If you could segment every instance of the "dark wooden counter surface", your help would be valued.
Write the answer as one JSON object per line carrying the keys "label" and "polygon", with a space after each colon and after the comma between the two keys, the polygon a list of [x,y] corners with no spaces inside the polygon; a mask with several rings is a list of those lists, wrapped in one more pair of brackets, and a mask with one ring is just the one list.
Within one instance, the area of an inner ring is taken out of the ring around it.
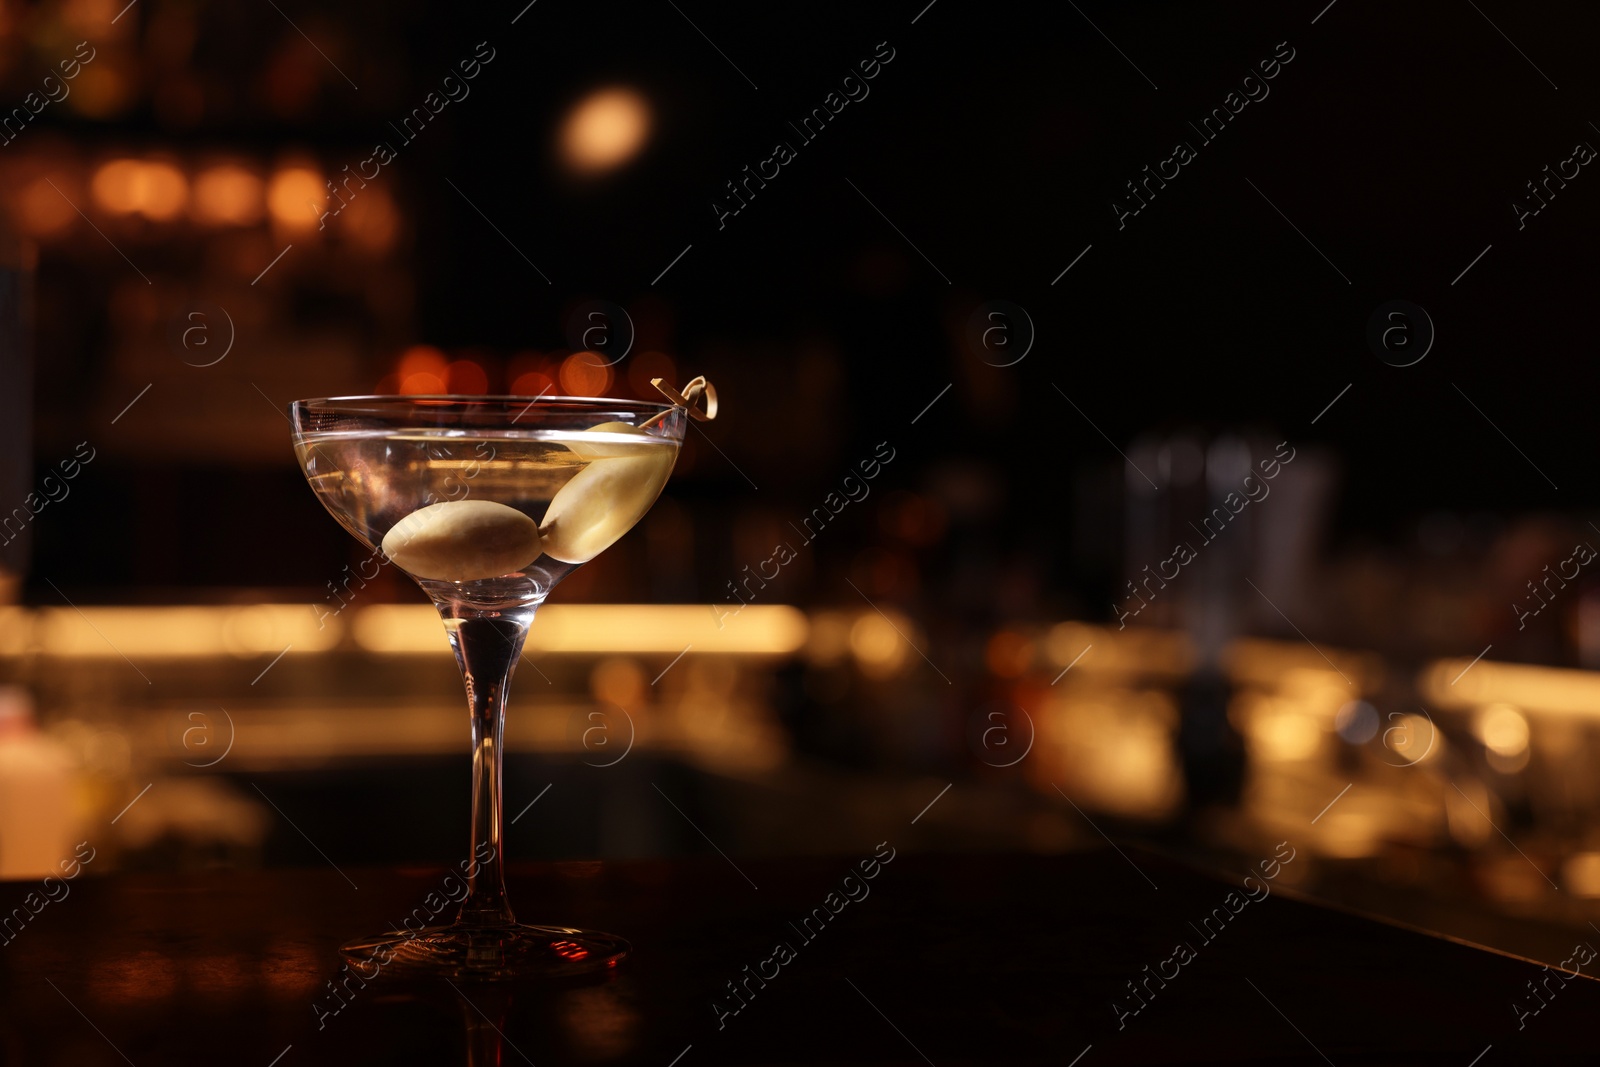
{"label": "dark wooden counter surface", "polygon": [[[80,878],[0,947],[0,1048],[6,1064],[225,1064],[291,1067],[309,1063],[650,1064],[658,1067],[769,1063],[1042,1063],[1072,1065],[1191,1063],[1478,1064],[1593,1061],[1600,985],[1492,952],[1289,899],[1275,882],[1262,900],[1248,901],[1241,878],[1205,875],[1140,852],[1050,856],[897,856],[871,880],[847,886],[856,895],[807,942],[790,924],[826,903],[861,857],[795,861],[692,861],[546,865],[514,869],[510,884],[520,918],[605,929],[631,938],[636,954],[603,983],[561,986],[416,983],[381,974],[338,1010],[325,985],[339,971],[338,942],[394,925],[444,879],[436,870],[336,870]],[[745,966],[777,976],[750,987],[745,1008],[720,1020],[714,1001],[732,1008],[725,983],[745,978]],[[19,906],[32,885],[0,884],[0,908]],[[787,964],[767,963],[779,941],[794,950]],[[1138,982],[1146,1006],[1135,1014],[1128,981]]]}

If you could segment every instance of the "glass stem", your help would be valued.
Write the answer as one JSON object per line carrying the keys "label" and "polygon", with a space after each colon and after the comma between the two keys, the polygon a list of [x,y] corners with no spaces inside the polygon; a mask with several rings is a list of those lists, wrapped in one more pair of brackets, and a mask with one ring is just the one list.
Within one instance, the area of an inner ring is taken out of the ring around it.
{"label": "glass stem", "polygon": [[509,684],[534,615],[532,606],[487,611],[443,602],[439,606],[465,682],[470,717],[473,748],[472,834],[467,872],[468,892],[458,915],[457,924],[508,925],[515,922],[505,891],[502,837],[502,764],[505,709]]}

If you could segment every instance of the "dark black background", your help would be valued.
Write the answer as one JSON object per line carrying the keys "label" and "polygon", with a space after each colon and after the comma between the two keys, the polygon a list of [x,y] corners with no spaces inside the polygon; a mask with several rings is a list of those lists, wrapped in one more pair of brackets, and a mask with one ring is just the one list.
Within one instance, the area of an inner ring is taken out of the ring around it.
{"label": "dark black background", "polygon": [[[1582,447],[1594,377],[1587,323],[1598,180],[1583,172],[1519,232],[1511,202],[1580,140],[1599,144],[1590,57],[1598,15],[1585,5],[1312,3],[975,5],[954,0],[887,5],[580,4],[543,0],[490,7],[413,3],[283,11],[342,27],[341,65],[362,90],[329,80],[313,119],[281,120],[240,99],[201,128],[172,133],[149,111],[72,136],[252,147],[301,143],[329,160],[357,160],[482,40],[497,50],[472,89],[385,169],[415,227],[414,262],[422,340],[448,348],[559,345],[572,304],[596,296],[632,306],[654,294],[680,367],[718,379],[726,415],[714,425],[718,445],[768,494],[706,460],[684,499],[788,501],[797,514],[874,442],[893,435],[909,458],[893,475],[908,485],[940,458],[979,457],[1006,492],[1001,538],[1059,545],[1086,508],[1071,482],[1149,429],[1251,427],[1335,450],[1345,469],[1332,537],[1398,538],[1430,508],[1504,513],[1591,507],[1594,485]],[[117,549],[95,573],[63,566],[134,497],[158,492],[176,530],[205,525],[182,486],[207,468],[119,468],[113,455],[72,517],[41,517],[39,568],[99,590],[151,584],[300,584],[296,568],[270,563],[248,577],[222,555],[174,569]],[[621,82],[640,88],[656,106],[656,134],[640,160],[598,183],[575,183],[556,167],[552,135],[564,111],[589,88]],[[283,469],[237,472],[218,493],[234,518],[222,540],[260,560],[287,530],[316,558],[344,559],[343,534],[316,512],[285,450]],[[1438,337],[1425,361],[1403,369],[1381,363],[1364,341],[1369,314],[1393,298],[1426,307]],[[988,299],[1024,306],[1038,331],[1030,355],[1014,367],[989,367],[963,341],[969,314]],[[802,347],[818,338],[839,352],[839,416],[798,427],[771,419],[795,386]],[[204,8],[195,64],[248,66],[254,39],[294,31],[268,6],[258,12]],[[896,56],[815,142],[801,147],[788,128],[886,40]],[[1214,143],[1201,148],[1190,128],[1284,41],[1296,55]],[[1142,168],[1168,156],[1177,139],[1196,144],[1200,155],[1122,230],[1110,205]],[[73,424],[81,369],[48,333],[41,337],[40,396],[50,425]],[[712,201],[781,137],[799,153],[749,206],[719,229]],[[307,320],[328,313],[311,290],[296,305]],[[950,382],[956,387],[914,428],[908,422]],[[248,521],[251,502],[275,507],[272,523]],[[503,230],[499,235],[447,182],[453,182]],[[1119,501],[1089,502],[1116,524]],[[309,373],[299,395],[325,392]]]}

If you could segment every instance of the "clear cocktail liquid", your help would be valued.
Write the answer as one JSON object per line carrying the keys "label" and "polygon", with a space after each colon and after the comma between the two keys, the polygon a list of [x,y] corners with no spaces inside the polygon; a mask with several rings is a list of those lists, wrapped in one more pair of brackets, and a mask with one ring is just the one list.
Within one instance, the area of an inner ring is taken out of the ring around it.
{"label": "clear cocktail liquid", "polygon": [[[569,514],[575,498],[582,496],[577,512],[592,522],[602,548],[620,538],[650,509],[669,477],[678,443],[641,432],[549,430],[409,430],[335,431],[305,435],[296,445],[310,484],[329,511],[367,547],[378,550],[388,532],[408,516],[431,505],[457,501],[489,501],[515,509],[541,524],[554,498],[587,467],[599,463],[618,476],[602,479],[598,469],[565,497]],[[542,597],[576,565],[542,552],[519,567],[496,577],[453,583],[459,596],[492,599]],[[427,586],[440,584],[418,577]]]}

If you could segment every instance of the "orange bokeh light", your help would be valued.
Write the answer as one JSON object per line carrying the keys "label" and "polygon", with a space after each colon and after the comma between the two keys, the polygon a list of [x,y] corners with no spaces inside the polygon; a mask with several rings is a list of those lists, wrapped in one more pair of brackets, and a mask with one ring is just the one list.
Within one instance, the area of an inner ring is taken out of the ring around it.
{"label": "orange bokeh light", "polygon": [[449,393],[463,395],[482,395],[488,391],[488,378],[484,369],[478,364],[469,360],[461,360],[448,364],[446,379]]}
{"label": "orange bokeh light", "polygon": [[115,214],[140,213],[151,219],[165,221],[176,217],[182,210],[188,195],[188,184],[181,171],[168,162],[145,162],[133,159],[119,159],[107,162],[97,170],[91,183],[91,191],[97,204],[105,211]]}
{"label": "orange bokeh light", "polygon": [[605,357],[596,352],[582,351],[571,354],[562,361],[558,376],[562,392],[570,396],[602,396],[613,382],[613,372]]}
{"label": "orange bokeh light", "polygon": [[325,183],[318,172],[304,166],[292,166],[280,170],[272,176],[268,194],[268,206],[274,219],[280,224],[292,229],[309,229],[319,225],[326,201]]}
{"label": "orange bokeh light", "polygon": [[[42,175],[23,188],[18,196],[17,207],[18,224],[25,232],[37,236],[46,236],[64,230],[78,215],[66,198],[51,185],[51,181]],[[67,179],[62,178],[56,182],[58,186]]]}
{"label": "orange bokeh light", "polygon": [[138,210],[147,217],[159,221],[167,221],[176,217],[182,212],[188,197],[188,183],[182,172],[175,166],[162,162],[145,163],[141,168],[138,189],[140,202]]}
{"label": "orange bokeh light", "polygon": [[91,184],[91,191],[97,204],[105,211],[115,214],[127,214],[136,210],[138,202],[136,185],[140,162],[130,159],[120,159],[105,163],[96,171]]}
{"label": "orange bokeh light", "polygon": [[443,352],[434,346],[424,345],[415,345],[405,350],[401,355],[398,365],[401,377],[423,371],[434,373],[443,380],[448,362]]}
{"label": "orange bokeh light", "polygon": [[341,215],[343,228],[355,243],[373,253],[387,252],[395,245],[401,229],[401,216],[394,202],[384,190],[374,186],[363,190],[360,196],[353,200]]}
{"label": "orange bokeh light", "polygon": [[407,349],[401,356],[396,374],[400,387],[400,393],[406,395],[432,395],[448,392],[446,384],[449,376],[448,362],[443,352],[432,346],[418,345]]}
{"label": "orange bokeh light", "polygon": [[425,372],[419,372],[404,377],[401,382],[400,393],[404,395],[439,395],[448,392],[444,380],[433,374]]}
{"label": "orange bokeh light", "polygon": [[590,94],[575,106],[564,123],[560,136],[561,153],[568,166],[579,173],[594,174],[612,169],[624,163],[638,153],[648,136],[651,123],[651,112],[648,102],[636,91],[624,88],[609,88]]}
{"label": "orange bokeh light", "polygon": [[194,187],[194,213],[197,220],[203,223],[221,225],[250,225],[259,221],[263,214],[264,183],[256,174],[236,164],[224,164],[207,169],[197,177]]}
{"label": "orange bokeh light", "polygon": [[513,381],[510,391],[512,395],[519,396],[538,397],[542,395],[548,395],[554,390],[554,382],[550,375],[540,370],[531,370],[521,374]]}

